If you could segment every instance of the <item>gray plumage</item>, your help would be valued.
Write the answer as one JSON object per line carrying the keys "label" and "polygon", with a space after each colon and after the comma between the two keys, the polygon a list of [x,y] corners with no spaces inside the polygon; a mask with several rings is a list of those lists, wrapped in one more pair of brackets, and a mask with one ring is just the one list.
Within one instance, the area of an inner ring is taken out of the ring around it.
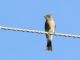
{"label": "gray plumage", "polygon": [[[56,28],[55,22],[52,16],[52,15],[49,14],[45,16],[46,21],[45,24],[45,31],[50,33],[54,33],[55,31],[55,26]],[[53,35],[47,34],[46,33],[47,43],[47,49],[48,51],[52,51],[52,39]]]}

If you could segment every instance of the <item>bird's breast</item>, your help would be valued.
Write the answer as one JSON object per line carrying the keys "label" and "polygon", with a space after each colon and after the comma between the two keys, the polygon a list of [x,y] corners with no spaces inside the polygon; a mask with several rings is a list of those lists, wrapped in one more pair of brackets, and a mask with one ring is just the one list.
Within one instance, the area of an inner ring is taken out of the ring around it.
{"label": "bird's breast", "polygon": [[49,26],[51,27],[55,27],[55,21],[51,20],[52,21],[48,21]]}

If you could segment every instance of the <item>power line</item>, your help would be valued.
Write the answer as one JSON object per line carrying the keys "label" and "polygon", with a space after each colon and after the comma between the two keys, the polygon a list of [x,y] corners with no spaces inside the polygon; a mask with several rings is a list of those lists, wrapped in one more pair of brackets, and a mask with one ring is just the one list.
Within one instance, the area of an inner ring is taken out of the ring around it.
{"label": "power line", "polygon": [[[8,27],[0,26],[0,29],[7,30],[17,31],[26,32],[34,33],[43,34],[48,34],[48,32],[41,31],[35,30],[30,30],[26,29],[16,28]],[[58,36],[71,37],[76,38],[80,38],[80,35],[67,34],[59,33],[49,33],[52,35]]]}

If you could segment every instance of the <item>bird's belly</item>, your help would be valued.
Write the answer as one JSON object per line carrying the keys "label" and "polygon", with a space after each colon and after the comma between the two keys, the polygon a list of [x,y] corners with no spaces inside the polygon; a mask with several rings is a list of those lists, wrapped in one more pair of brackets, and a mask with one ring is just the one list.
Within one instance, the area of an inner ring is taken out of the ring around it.
{"label": "bird's belly", "polygon": [[50,21],[48,22],[50,27],[49,32],[54,32],[55,30],[55,22],[54,21]]}

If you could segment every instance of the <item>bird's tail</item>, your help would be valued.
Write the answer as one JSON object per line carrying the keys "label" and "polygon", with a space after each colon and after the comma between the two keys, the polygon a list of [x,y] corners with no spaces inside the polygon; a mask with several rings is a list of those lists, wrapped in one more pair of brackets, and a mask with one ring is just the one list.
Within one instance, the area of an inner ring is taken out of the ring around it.
{"label": "bird's tail", "polygon": [[47,49],[48,51],[52,51],[52,42],[53,41],[49,40],[47,42]]}

